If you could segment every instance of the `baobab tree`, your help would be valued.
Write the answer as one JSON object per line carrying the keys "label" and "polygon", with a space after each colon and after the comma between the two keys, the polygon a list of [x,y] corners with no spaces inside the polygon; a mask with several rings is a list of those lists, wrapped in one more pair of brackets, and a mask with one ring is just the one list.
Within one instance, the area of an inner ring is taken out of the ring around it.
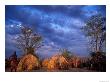
{"label": "baobab tree", "polygon": [[37,35],[36,31],[35,33],[32,28],[22,26],[21,29],[21,34],[18,35],[15,40],[16,40],[16,42],[17,48],[21,49],[24,53],[25,54],[30,54],[28,53],[34,54],[35,53],[35,49],[37,49],[41,47],[42,45],[41,46],[42,38],[38,33]]}

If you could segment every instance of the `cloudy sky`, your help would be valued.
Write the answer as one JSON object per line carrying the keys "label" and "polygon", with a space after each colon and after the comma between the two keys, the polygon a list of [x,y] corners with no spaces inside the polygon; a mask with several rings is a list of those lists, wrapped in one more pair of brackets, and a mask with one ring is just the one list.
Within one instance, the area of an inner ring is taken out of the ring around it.
{"label": "cloudy sky", "polygon": [[62,5],[64,6],[56,5],[44,5],[46,6],[38,5],[21,5],[17,6],[13,5],[14,6],[8,5],[6,5],[5,10],[5,21],[6,39],[6,48],[5,46],[6,52],[6,57],[9,57],[15,50],[17,51],[17,55],[20,56],[21,53],[23,52],[16,48],[15,43],[16,43],[14,39],[14,38],[20,34],[20,25],[27,25],[35,29],[35,31],[39,33],[43,38],[44,46],[43,46],[38,50],[36,52],[43,56],[47,57],[55,54],[59,52],[59,49],[64,48],[65,48],[76,54],[80,56],[87,56],[88,54],[88,49],[87,44],[88,46],[87,38],[86,38],[81,30],[81,27],[83,27],[86,21],[93,15],[100,13],[104,16],[106,15],[106,10],[105,6],[101,5],[89,5],[91,6],[85,5]]}

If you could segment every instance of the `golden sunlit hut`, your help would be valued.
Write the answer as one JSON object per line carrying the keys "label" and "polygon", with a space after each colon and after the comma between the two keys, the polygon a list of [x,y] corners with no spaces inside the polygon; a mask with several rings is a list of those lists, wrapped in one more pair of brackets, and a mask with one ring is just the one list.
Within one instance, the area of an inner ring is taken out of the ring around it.
{"label": "golden sunlit hut", "polygon": [[17,68],[17,71],[31,71],[36,69],[39,68],[40,64],[39,66],[40,63],[39,60],[35,55],[31,54],[26,54],[28,55],[25,55],[21,58]]}

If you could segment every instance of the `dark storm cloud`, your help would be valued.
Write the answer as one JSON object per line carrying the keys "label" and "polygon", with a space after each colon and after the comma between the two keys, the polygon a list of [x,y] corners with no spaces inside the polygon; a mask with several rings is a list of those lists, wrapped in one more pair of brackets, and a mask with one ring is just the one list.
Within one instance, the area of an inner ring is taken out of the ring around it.
{"label": "dark storm cloud", "polygon": [[[30,23],[28,22],[35,24],[37,20],[38,24],[40,22],[42,22],[41,17],[45,17],[46,14],[47,16],[53,14],[57,13],[57,15],[61,14],[62,15],[66,15],[66,17],[68,16],[72,17],[71,16],[75,18],[78,17],[82,18],[80,17],[82,16],[83,18],[83,12],[82,8],[85,6],[6,6],[6,19],[12,19],[16,20],[21,21],[24,23]],[[46,22],[51,21],[51,19],[49,20]],[[31,21],[28,20],[30,19]]]}
{"label": "dark storm cloud", "polygon": [[83,14],[82,8],[86,6],[83,5],[83,6],[78,5],[80,6],[73,6],[69,5],[63,6],[59,5],[61,6],[57,5],[59,6],[52,5],[50,6],[32,6],[33,8],[41,10],[47,13],[53,13],[57,12],[58,13],[62,13],[67,15],[76,17],[77,15],[77,17],[81,15],[82,14]]}
{"label": "dark storm cloud", "polygon": [[[71,50],[72,52],[76,52],[78,54],[87,54],[87,49],[86,51],[87,45],[86,47],[87,41],[87,40],[85,36],[83,34],[80,29],[84,25],[86,20],[91,16],[95,14],[97,14],[97,12],[99,12],[104,15],[105,13],[105,6],[96,6],[92,5],[88,6],[82,5],[83,6],[77,5],[73,5],[75,6],[69,5],[62,5],[64,6],[57,5],[59,6],[51,5],[44,5],[46,6],[38,5],[31,6],[27,5],[23,6],[23,5],[16,6],[12,5],[8,5],[5,7],[6,11],[5,16],[6,22],[5,20],[6,36],[6,53],[9,52],[13,51],[15,42],[14,42],[12,38],[20,34],[20,30],[19,25],[25,25],[33,27],[35,30],[33,31],[37,31],[43,37],[43,41],[45,46],[42,47],[39,52],[46,53],[47,55],[51,55],[57,52],[59,48],[67,48]],[[9,51],[9,47],[11,48]],[[12,44],[14,45],[9,45]]]}

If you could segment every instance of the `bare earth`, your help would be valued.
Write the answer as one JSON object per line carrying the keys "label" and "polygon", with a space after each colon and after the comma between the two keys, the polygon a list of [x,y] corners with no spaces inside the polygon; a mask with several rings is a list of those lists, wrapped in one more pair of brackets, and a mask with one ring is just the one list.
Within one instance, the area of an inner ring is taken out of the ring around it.
{"label": "bare earth", "polygon": [[48,71],[43,69],[37,70],[32,71],[34,72],[97,72],[93,70],[89,70],[80,68],[71,68],[68,70],[60,70]]}
{"label": "bare earth", "polygon": [[[98,71],[84,69],[85,68],[71,68],[68,70],[57,70],[49,71],[45,69],[34,70],[31,72],[96,72]],[[11,72],[8,68],[6,71],[7,72]],[[25,72],[26,72],[26,71],[25,70]]]}

